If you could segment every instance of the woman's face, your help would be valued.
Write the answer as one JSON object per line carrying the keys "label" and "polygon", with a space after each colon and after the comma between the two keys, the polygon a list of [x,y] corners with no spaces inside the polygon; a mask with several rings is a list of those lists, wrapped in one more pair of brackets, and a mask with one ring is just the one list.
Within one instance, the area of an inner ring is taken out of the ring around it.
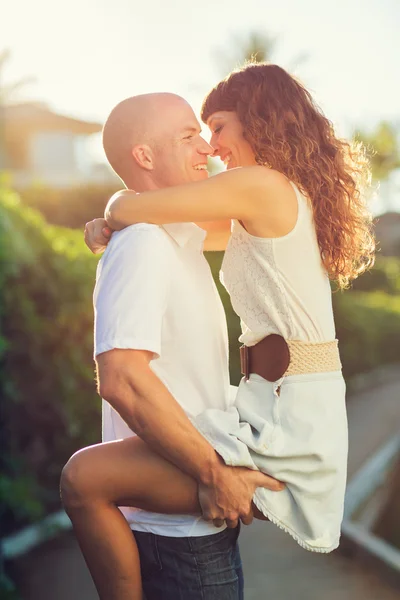
{"label": "woman's face", "polygon": [[214,150],[213,156],[219,156],[228,169],[239,167],[249,166],[257,164],[255,158],[254,153],[249,143],[243,136],[243,126],[239,120],[236,112],[230,111],[219,111],[212,114],[206,122],[212,133],[210,143]]}

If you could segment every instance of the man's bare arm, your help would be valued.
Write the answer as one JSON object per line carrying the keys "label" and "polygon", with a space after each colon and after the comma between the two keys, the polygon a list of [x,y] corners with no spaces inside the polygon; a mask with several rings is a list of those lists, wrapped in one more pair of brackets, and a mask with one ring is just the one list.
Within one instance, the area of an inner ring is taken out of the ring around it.
{"label": "man's bare arm", "polygon": [[263,486],[276,491],[282,490],[282,485],[275,480],[258,472],[238,467],[232,468],[225,465],[205,438],[197,431],[173,396],[150,368],[151,353],[137,350],[122,350],[116,349],[98,355],[97,359],[100,395],[111,404],[132,430],[161,455],[197,480],[203,488],[202,503],[205,519],[228,519],[232,525],[240,518],[247,519],[251,511],[251,500],[256,487]]}
{"label": "man's bare arm", "polygon": [[166,387],[150,368],[149,363],[153,354],[147,351],[115,349],[97,356],[99,388],[100,395],[111,404],[131,429],[159,453],[196,479],[206,484],[210,484],[219,466],[218,457],[213,449],[192,424],[181,407]]}
{"label": "man's bare arm", "polygon": [[[220,221],[202,222],[196,223],[200,228],[204,229],[207,233],[204,244],[204,251],[224,251],[230,238],[231,220]],[[92,253],[97,254],[103,253],[110,240],[112,230],[103,218],[97,218],[85,224],[84,236],[85,242]]]}

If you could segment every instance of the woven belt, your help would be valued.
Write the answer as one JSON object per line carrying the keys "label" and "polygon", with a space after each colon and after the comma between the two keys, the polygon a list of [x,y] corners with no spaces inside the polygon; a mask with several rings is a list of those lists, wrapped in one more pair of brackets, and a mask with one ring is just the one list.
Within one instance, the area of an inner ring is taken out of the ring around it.
{"label": "woven belt", "polygon": [[337,371],[341,369],[341,365],[338,347],[338,340],[326,342],[313,343],[296,340],[285,340],[281,335],[271,334],[263,339],[255,345],[249,347],[244,345],[240,347],[241,371],[247,380],[252,372],[271,382],[277,381],[284,376],[313,373]]}

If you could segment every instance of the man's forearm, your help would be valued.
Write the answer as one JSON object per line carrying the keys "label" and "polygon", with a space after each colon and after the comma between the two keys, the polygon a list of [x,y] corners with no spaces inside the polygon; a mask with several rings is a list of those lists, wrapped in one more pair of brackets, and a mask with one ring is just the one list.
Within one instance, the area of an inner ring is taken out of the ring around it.
{"label": "man's forearm", "polygon": [[122,382],[117,386],[113,386],[111,390],[102,389],[100,377],[100,392],[104,399],[108,401],[124,420],[130,428],[156,451],[183,471],[189,474],[197,480],[207,485],[212,484],[221,466],[221,460],[211,446],[192,424],[182,408],[165,386],[147,364],[145,369],[136,369],[134,377],[123,377]]}

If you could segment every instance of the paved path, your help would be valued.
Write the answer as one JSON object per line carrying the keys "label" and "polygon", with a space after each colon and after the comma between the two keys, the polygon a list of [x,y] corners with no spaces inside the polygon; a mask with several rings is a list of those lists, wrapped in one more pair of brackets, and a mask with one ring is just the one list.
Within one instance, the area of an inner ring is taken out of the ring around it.
{"label": "paved path", "polygon": [[[241,539],[241,548],[246,580],[245,600],[322,600],[399,600],[400,592],[394,588],[377,573],[353,560],[346,558],[337,551],[329,555],[312,554],[302,549],[285,534],[271,524],[258,523],[242,530]],[[23,600],[97,600],[97,596],[72,534],[66,534],[19,561],[16,567],[22,587]],[[369,456],[400,430],[400,375],[398,380],[353,396],[348,404],[350,439],[349,474],[350,478]]]}

